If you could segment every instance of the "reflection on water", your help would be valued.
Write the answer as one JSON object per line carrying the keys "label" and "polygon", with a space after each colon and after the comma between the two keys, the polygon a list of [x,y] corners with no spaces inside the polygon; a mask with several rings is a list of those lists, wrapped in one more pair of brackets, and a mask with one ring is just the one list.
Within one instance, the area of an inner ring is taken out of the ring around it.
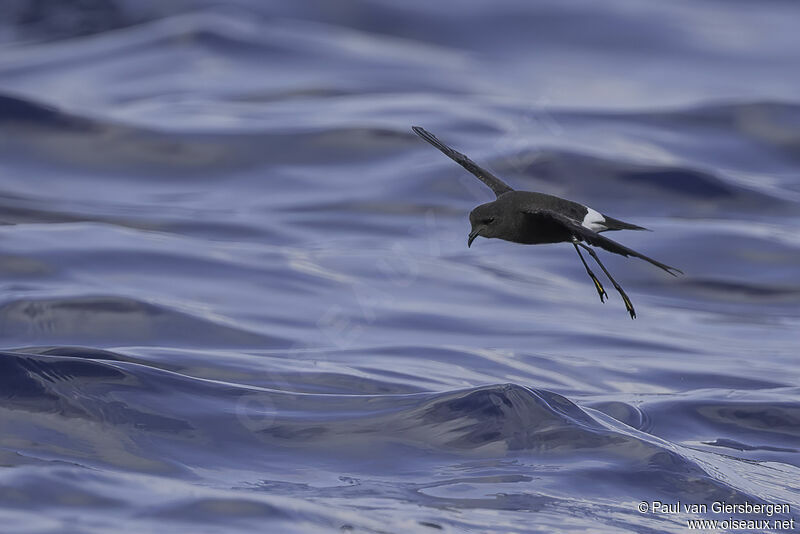
{"label": "reflection on water", "polygon": [[[567,7],[558,2],[470,3],[457,11],[414,1],[401,7],[368,0],[334,6],[321,2],[94,2],[7,2],[9,16],[0,22],[0,336],[0,505],[9,531],[180,532],[212,527],[225,532],[350,530],[368,532],[685,531],[687,515],[641,514],[635,506],[643,501],[797,503],[798,479],[800,276],[800,104],[797,100],[797,5],[700,2],[657,5],[623,1]],[[569,246],[525,247],[483,238],[467,250],[468,212],[493,194],[413,135],[410,124],[421,124],[516,186],[570,198],[655,232],[619,232],[615,239],[686,272],[676,280],[641,261],[602,256],[636,304],[639,318],[631,322],[616,296],[602,305]]]}

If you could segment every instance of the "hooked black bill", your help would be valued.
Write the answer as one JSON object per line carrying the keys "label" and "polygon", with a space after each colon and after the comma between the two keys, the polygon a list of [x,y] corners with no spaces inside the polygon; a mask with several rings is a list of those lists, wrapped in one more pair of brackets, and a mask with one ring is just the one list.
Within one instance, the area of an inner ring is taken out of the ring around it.
{"label": "hooked black bill", "polygon": [[472,242],[473,242],[478,235],[479,235],[480,229],[476,229],[469,234],[468,241],[468,248],[471,247]]}

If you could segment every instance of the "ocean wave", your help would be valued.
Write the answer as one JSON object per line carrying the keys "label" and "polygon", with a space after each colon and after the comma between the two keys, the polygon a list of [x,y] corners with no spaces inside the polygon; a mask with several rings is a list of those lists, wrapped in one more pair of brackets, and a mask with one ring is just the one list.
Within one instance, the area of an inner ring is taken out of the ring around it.
{"label": "ocean wave", "polygon": [[[31,532],[253,530],[288,532],[577,531],[684,532],[686,517],[639,513],[637,503],[797,502],[798,372],[796,361],[800,113],[795,52],[797,5],[731,3],[724,16],[709,2],[645,4],[617,0],[598,6],[507,0],[455,10],[443,5],[365,0],[343,3],[89,0],[10,0],[0,26],[0,336],[0,499],[5,529]],[[411,132],[410,124],[420,124],[517,188],[556,194],[654,231],[605,235],[687,273],[676,279],[640,261],[599,253],[637,306],[637,321],[630,321],[615,293],[601,303],[571,245],[528,247],[487,239],[466,248],[469,210],[493,198],[490,190]]]}
{"label": "ocean wave", "polygon": [[289,345],[286,341],[223,324],[155,304],[117,296],[83,296],[73,298],[27,299],[8,302],[0,306],[0,334],[7,339],[33,338],[42,341],[65,342],[95,338],[99,345],[109,341],[118,344],[132,343],[146,339],[167,344],[178,339],[182,342],[206,346],[216,344],[223,346],[264,346]]}
{"label": "ocean wave", "polygon": [[[505,457],[558,465],[562,474],[577,481],[594,475],[598,462],[615,467],[602,475],[628,487],[651,488],[656,482],[662,492],[675,494],[691,483],[696,498],[732,501],[765,498],[758,483],[742,488],[723,474],[732,468],[709,455],[656,438],[660,428],[647,428],[651,435],[579,406],[559,394],[510,384],[491,385],[437,393],[363,395],[301,394],[204,379],[151,366],[145,361],[116,352],[70,347],[46,347],[3,352],[0,358],[0,393],[5,429],[17,425],[17,430],[0,441],[7,448],[9,438],[33,432],[38,436],[36,446],[14,447],[20,456],[4,458],[15,465],[30,465],[30,459],[44,458],[91,467],[112,466],[128,471],[187,477],[193,472],[222,468],[247,469],[274,458],[300,455],[312,464],[335,458],[343,465],[377,461],[391,450],[413,448],[438,456],[461,457],[466,461]],[[761,417],[748,419],[741,404],[716,412],[732,414],[740,425],[750,420],[770,424]],[[208,450],[226,446],[239,453],[217,458],[218,465],[209,464]],[[643,415],[619,417],[620,410],[606,403],[598,408],[641,427]],[[644,407],[648,420],[665,420],[652,406]],[[678,416],[681,404],[669,403],[669,412]],[[692,410],[698,413],[712,413],[702,405]],[[787,419],[787,429],[797,426]]]}

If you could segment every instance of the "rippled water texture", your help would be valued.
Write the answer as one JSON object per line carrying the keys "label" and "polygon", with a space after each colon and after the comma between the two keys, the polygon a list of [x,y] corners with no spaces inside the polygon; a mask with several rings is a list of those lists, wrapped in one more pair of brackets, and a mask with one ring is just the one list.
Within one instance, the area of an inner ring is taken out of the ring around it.
{"label": "rippled water texture", "polygon": [[[780,518],[800,520],[800,106],[799,4],[788,1],[466,1],[458,6],[413,0],[168,2],[7,0],[0,18],[0,222],[0,518],[9,533],[222,532],[687,532],[687,518],[727,519],[731,514],[639,513],[639,502],[792,504]],[[654,232],[619,232],[614,239],[687,273],[676,279],[642,261],[600,254],[637,306],[639,318],[631,322],[617,294],[602,305],[570,245],[523,246],[483,238],[466,248],[469,209],[492,198],[489,190],[409,131],[419,123],[505,178],[514,187],[564,196]]]}

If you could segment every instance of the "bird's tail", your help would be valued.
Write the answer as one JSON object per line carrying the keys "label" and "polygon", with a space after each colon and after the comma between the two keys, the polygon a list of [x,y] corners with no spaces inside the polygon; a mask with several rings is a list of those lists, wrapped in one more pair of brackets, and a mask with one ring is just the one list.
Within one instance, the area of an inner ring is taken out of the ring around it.
{"label": "bird's tail", "polygon": [[603,215],[605,220],[601,224],[606,227],[603,231],[608,231],[625,230],[629,230],[652,231],[648,229],[637,225],[629,223]]}
{"label": "bird's tail", "polygon": [[624,256],[631,256],[636,257],[648,262],[674,276],[681,274],[685,274],[680,269],[667,265],[629,248],[617,242],[600,235],[596,232],[584,231],[580,237],[589,244],[600,247],[607,251]]}

